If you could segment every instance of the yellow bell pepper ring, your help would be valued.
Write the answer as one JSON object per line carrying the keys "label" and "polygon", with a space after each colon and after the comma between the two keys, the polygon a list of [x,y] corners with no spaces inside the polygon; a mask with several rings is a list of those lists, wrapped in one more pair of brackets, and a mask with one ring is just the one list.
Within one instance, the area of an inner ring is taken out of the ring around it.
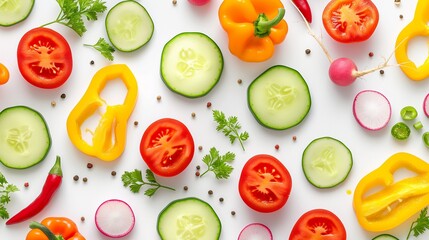
{"label": "yellow bell pepper ring", "polygon": [[[353,202],[354,210],[358,221],[364,230],[376,232],[389,230],[397,227],[429,204],[429,164],[423,160],[411,154],[403,152],[399,152],[390,157],[379,167],[361,179],[357,185],[354,193]],[[395,180],[394,173],[400,169],[405,169],[414,173],[414,175]]]}
{"label": "yellow bell pepper ring", "polygon": [[395,52],[395,56],[400,67],[402,71],[406,74],[408,78],[418,81],[429,77],[429,56],[422,65],[418,66],[412,61],[409,58],[407,53],[409,41],[413,38],[420,36],[429,37],[429,24],[428,26],[429,18],[429,0],[419,0],[417,4],[413,20],[400,32],[397,38],[396,43]]}
{"label": "yellow bell pepper ring", "polygon": [[280,0],[224,0],[220,6],[218,13],[219,20],[222,27],[228,35],[229,41],[229,49],[231,53],[243,61],[252,62],[260,62],[270,59],[274,53],[275,45],[281,43],[286,37],[288,30],[288,25],[283,19],[285,12],[284,6]]}
{"label": "yellow bell pepper ring", "polygon": [[[74,146],[82,152],[105,161],[111,161],[116,159],[123,153],[126,142],[127,121],[132,113],[137,100],[138,88],[137,82],[131,70],[124,64],[113,64],[100,69],[93,77],[86,91],[81,99],[70,113],[67,120],[67,131],[70,139]],[[106,101],[101,98],[100,94],[109,81],[118,79],[122,80],[127,89],[127,93],[123,103],[116,105],[107,105]],[[88,119],[94,114],[102,114],[101,118],[97,126],[93,132],[87,129],[82,129],[82,124]],[[87,142],[83,137],[83,131],[89,131],[92,136],[92,143]],[[105,112],[96,111],[105,107]]]}

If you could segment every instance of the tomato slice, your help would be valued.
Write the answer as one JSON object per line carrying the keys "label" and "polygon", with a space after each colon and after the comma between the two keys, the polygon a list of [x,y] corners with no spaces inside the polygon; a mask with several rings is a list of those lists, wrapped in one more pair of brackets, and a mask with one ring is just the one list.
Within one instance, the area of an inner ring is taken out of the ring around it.
{"label": "tomato slice", "polygon": [[249,159],[243,167],[239,181],[239,193],[243,201],[252,209],[259,212],[273,212],[278,210],[285,205],[289,197],[291,191],[292,183],[291,175],[283,164],[273,156],[264,154],[256,155]]}
{"label": "tomato slice", "polygon": [[331,0],[324,9],[322,16],[323,24],[328,34],[337,41],[345,43],[357,42],[367,40],[373,33],[378,25],[379,17],[378,9],[371,0]]}
{"label": "tomato slice", "polygon": [[151,170],[156,174],[161,176],[168,177],[174,176],[180,173],[188,166],[192,159],[194,154],[194,140],[188,128],[180,121],[170,118],[162,118],[150,124],[143,134],[140,144],[140,152],[143,159]]}
{"label": "tomato slice", "polygon": [[69,44],[63,36],[54,30],[47,28],[34,28],[23,35],[18,45],[17,53],[18,65],[20,71],[25,80],[36,87],[50,89],[59,87],[67,81],[71,73],[73,65],[72,54]]}
{"label": "tomato slice", "polygon": [[324,209],[313,209],[303,214],[297,221],[292,229],[289,240],[346,240],[346,231],[344,226],[342,222],[335,214],[328,210]]}

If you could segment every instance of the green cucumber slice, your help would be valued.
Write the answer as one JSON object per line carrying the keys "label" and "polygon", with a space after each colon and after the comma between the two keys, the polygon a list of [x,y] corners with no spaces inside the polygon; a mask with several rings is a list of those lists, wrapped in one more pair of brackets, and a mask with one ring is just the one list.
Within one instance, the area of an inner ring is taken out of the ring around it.
{"label": "green cucumber slice", "polygon": [[3,0],[1,1],[0,2],[0,26],[6,27],[11,26],[23,21],[24,20],[28,17],[32,10],[34,5],[35,0]]}
{"label": "green cucumber slice", "polygon": [[109,39],[113,46],[120,51],[127,52],[131,52],[140,48],[150,40],[154,31],[154,25],[151,17],[144,7],[138,2],[130,0],[120,2],[111,8],[108,13],[105,20],[106,30]]}
{"label": "green cucumber slice", "polygon": [[9,168],[22,169],[30,167],[44,160],[50,149],[51,145],[51,139],[48,127],[42,115],[34,109],[24,106],[16,106],[7,108],[0,112],[0,162]]}
{"label": "green cucumber slice", "polygon": [[302,166],[304,174],[308,181],[317,188],[332,188],[343,182],[347,177],[353,165],[353,160],[351,151],[340,141],[331,137],[322,137],[314,140],[307,146],[303,153],[302,160]]}
{"label": "green cucumber slice", "polygon": [[185,240],[189,239],[208,240],[214,240],[219,239],[221,232],[221,223],[219,218],[211,206],[206,202],[197,198],[191,197],[176,200],[167,205],[161,212],[158,217],[157,228],[159,235],[162,240]]}
{"label": "green cucumber slice", "polygon": [[280,130],[288,129],[297,125],[307,116],[311,106],[311,98],[309,89],[307,84],[299,72],[294,69],[281,65],[277,65],[270,68],[257,77],[248,87],[247,99],[249,108],[255,118],[261,125],[271,129]]}
{"label": "green cucumber slice", "polygon": [[373,238],[372,240],[399,240],[398,238],[392,235],[388,234],[383,234],[379,235]]}
{"label": "green cucumber slice", "polygon": [[207,94],[216,85],[219,80],[223,70],[224,62],[222,53],[219,47],[211,38],[204,34],[199,32],[185,32],[177,35],[167,42],[162,51],[161,64],[161,76],[163,81],[170,90],[186,97],[193,98],[201,97]]}

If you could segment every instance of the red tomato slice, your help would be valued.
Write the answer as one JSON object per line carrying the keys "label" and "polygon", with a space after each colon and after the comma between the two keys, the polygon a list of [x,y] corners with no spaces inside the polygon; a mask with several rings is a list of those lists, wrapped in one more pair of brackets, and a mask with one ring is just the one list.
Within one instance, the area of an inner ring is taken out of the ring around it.
{"label": "red tomato slice", "polygon": [[344,226],[341,220],[333,213],[327,210],[323,209],[313,209],[303,214],[297,221],[292,229],[289,240],[346,240],[346,231]]}
{"label": "red tomato slice", "polygon": [[17,51],[18,65],[20,71],[25,80],[36,87],[50,89],[59,87],[66,82],[70,75],[73,67],[72,54],[69,44],[64,37],[54,30],[47,28],[35,28],[24,34],[19,43]]}
{"label": "red tomato slice", "polygon": [[194,141],[192,136],[188,129],[184,124],[177,120],[169,118],[163,118],[152,123],[145,131],[142,137],[140,145],[140,152],[143,159],[151,170],[156,174],[160,176],[169,177],[174,176],[180,173],[188,166],[192,159],[194,154]]}
{"label": "red tomato slice", "polygon": [[330,36],[337,41],[345,43],[356,42],[367,40],[373,33],[378,25],[379,17],[378,9],[371,0],[331,0],[324,9],[322,17],[324,27]]}
{"label": "red tomato slice", "polygon": [[243,167],[239,181],[239,193],[244,202],[251,208],[259,212],[273,212],[278,210],[285,205],[290,195],[292,184],[292,180],[290,174],[284,165],[279,160],[272,156],[264,154],[256,155],[249,159]]}

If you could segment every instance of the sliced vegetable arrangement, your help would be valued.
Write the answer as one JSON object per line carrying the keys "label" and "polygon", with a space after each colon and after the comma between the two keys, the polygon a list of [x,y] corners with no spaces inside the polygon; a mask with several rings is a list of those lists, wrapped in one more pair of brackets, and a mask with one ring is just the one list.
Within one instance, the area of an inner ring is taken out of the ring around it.
{"label": "sliced vegetable arrangement", "polygon": [[[352,168],[361,170],[377,162],[373,159],[380,146],[402,147],[418,133],[423,143],[406,145],[424,152],[429,149],[429,132],[426,128],[429,115],[429,94],[414,82],[387,91],[386,95],[358,84],[341,91],[337,86],[349,86],[362,76],[379,70],[381,76],[394,54],[401,70],[412,80],[425,80],[428,58],[420,66],[408,52],[412,38],[425,38],[428,19],[422,10],[428,7],[427,1],[419,0],[412,20],[397,37],[396,46],[387,46],[390,28],[377,26],[386,20],[388,5],[377,11],[378,0],[333,0],[310,7],[311,1],[303,0],[227,0],[219,1],[197,0],[162,2],[123,0],[56,0],[57,4],[47,1],[21,0],[0,0],[0,34],[2,38],[0,62],[0,149],[0,184],[0,218],[5,220],[6,239],[18,236],[18,229],[8,225],[22,223],[30,225],[27,240],[92,239],[102,236],[109,238],[155,238],[176,240],[257,239],[270,240],[285,236],[292,240],[323,239],[372,238],[376,240],[399,240],[389,232],[412,218],[406,240],[419,237],[429,228],[428,160],[406,152],[396,153],[358,182],[353,180],[360,173],[351,173]],[[294,52],[308,44],[292,15],[289,7],[295,7],[309,33],[317,42],[329,61],[328,75],[334,85],[327,85],[317,71],[328,65],[312,63],[315,52],[305,46],[305,60]],[[365,70],[358,70],[357,63],[362,64],[358,55],[368,48],[370,58],[388,48],[395,49],[379,65]],[[51,148],[71,156],[57,159],[44,182],[29,182],[43,167]],[[402,97],[409,97],[406,87],[413,90],[412,96],[423,98],[423,109],[414,107],[412,101],[398,105]],[[334,213],[352,208],[359,225],[350,227],[350,217],[342,219]],[[383,82],[374,83],[374,88],[398,87],[393,85],[397,79],[386,74]],[[323,26],[331,39],[324,39],[313,32],[310,24]],[[17,209],[32,192],[40,184],[41,191],[24,208]],[[364,130],[357,136],[347,128],[354,118]],[[395,0],[396,10],[401,12],[398,21],[409,18],[399,0]],[[321,199],[333,199],[332,209],[319,208]],[[342,54],[338,59],[331,57],[324,43]],[[42,24],[39,9],[43,10],[52,21]],[[97,50],[107,61],[89,59]],[[93,224],[85,224],[88,210],[92,210]],[[94,200],[108,194],[112,196],[93,206]],[[338,134],[349,137],[343,142],[330,136]],[[52,201],[62,200],[63,209],[56,209]],[[352,111],[340,107],[343,103],[350,104]],[[371,146],[370,138],[375,138],[378,146]],[[392,105],[386,96],[395,95]],[[400,141],[384,141],[386,136]],[[297,211],[305,213],[293,220]],[[316,207],[306,211],[309,202]],[[62,218],[60,210],[71,215]],[[60,192],[68,195],[53,199]],[[8,210],[18,212],[10,218]],[[325,137],[313,138],[322,131]],[[66,128],[60,126],[64,115]],[[83,179],[74,171],[82,171]],[[80,223],[72,220],[79,215]],[[77,92],[87,87],[82,95]],[[391,131],[380,131],[388,126]],[[304,178],[311,184],[302,184]],[[397,123],[389,124],[392,117]],[[208,194],[202,198],[201,190]],[[55,125],[48,129],[48,122]]]}

